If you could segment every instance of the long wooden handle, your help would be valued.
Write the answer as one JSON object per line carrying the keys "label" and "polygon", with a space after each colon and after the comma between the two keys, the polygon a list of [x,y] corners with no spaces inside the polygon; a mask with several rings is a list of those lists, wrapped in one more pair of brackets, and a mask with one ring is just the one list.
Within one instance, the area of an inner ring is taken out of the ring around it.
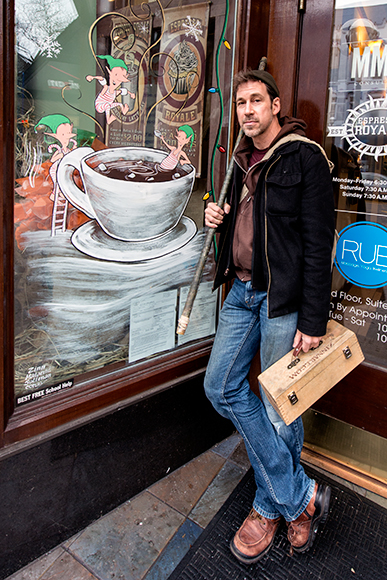
{"label": "long wooden handle", "polygon": [[[206,261],[211,247],[215,230],[212,228],[207,228],[205,240],[196,268],[193,279],[191,283],[184,308],[180,318],[179,319],[176,333],[183,336],[188,325],[191,312],[201,279]],[[233,157],[231,157],[221,191],[217,201],[217,205],[222,208],[224,204],[227,194],[229,185],[233,174],[234,164]],[[243,134],[242,130],[240,129],[234,149],[235,150],[239,143]]]}
{"label": "long wooden handle", "polygon": [[[184,308],[178,322],[176,333],[183,336],[188,325],[191,312],[201,279],[206,261],[208,257],[210,250],[214,234],[214,228],[208,228],[207,231],[204,244],[196,268],[193,279],[191,283]],[[234,168],[234,164],[233,155],[243,135],[243,130],[240,129],[228,167],[221,191],[217,203],[218,206],[222,208],[224,204],[233,172]],[[263,57],[259,64],[259,70],[263,70],[266,68],[267,58]]]}

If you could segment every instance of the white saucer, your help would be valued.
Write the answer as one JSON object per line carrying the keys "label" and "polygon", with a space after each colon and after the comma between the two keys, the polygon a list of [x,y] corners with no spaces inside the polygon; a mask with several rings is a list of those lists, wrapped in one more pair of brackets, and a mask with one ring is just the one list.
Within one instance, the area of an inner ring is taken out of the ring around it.
{"label": "white saucer", "polygon": [[87,222],[81,226],[72,234],[71,241],[74,246],[81,252],[91,257],[106,261],[125,262],[140,262],[155,259],[180,249],[192,239],[196,232],[196,225],[190,218],[183,216],[178,224],[171,230],[162,236],[147,241],[127,242],[113,238],[105,233],[95,220]]}

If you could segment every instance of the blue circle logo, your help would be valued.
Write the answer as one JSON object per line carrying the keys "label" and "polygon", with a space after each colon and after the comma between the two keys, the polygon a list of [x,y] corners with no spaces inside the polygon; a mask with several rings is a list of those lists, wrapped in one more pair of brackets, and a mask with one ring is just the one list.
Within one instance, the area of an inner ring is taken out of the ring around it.
{"label": "blue circle logo", "polygon": [[387,285],[387,228],[379,224],[371,222],[357,222],[346,227],[339,234],[336,250],[335,265],[344,278],[349,281],[360,287],[367,288],[377,288]]}

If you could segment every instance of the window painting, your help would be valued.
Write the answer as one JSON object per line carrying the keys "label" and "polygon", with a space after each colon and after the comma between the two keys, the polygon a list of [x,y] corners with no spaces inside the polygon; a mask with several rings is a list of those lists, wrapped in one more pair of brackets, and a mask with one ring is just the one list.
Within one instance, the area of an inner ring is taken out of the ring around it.
{"label": "window painting", "polygon": [[[214,2],[223,15],[216,25],[208,1],[180,6],[179,2],[124,3],[88,0],[17,0],[15,8],[17,67],[15,170],[15,397],[17,407],[76,386],[83,374],[114,365],[130,366],[180,348],[191,342],[211,337],[215,331],[218,295],[212,292],[213,259],[207,260],[186,336],[176,335],[176,327],[205,237],[203,225],[204,200],[213,195],[214,170],[224,164],[227,145],[219,142],[223,121],[223,98],[229,100],[230,71],[219,79],[220,61],[231,71],[232,52],[230,43],[223,43],[229,12],[229,1]],[[214,70],[220,82],[209,98],[209,81]]]}

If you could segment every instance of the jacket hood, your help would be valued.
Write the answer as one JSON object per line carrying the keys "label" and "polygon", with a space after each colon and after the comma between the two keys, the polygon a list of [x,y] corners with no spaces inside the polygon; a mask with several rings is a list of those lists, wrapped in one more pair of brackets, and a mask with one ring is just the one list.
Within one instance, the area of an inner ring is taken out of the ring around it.
{"label": "jacket hood", "polygon": [[[291,134],[296,134],[302,136],[306,136],[305,132],[308,125],[301,119],[294,118],[294,117],[285,116],[279,119],[281,128],[279,132],[270,144],[269,149],[285,136]],[[236,161],[246,173],[248,169],[248,161],[254,146],[251,138],[244,135],[243,136],[234,154]]]}
{"label": "jacket hood", "polygon": [[285,116],[280,119],[281,130],[271,144],[271,146],[277,141],[286,135],[291,133],[303,136],[306,136],[306,130],[307,126],[306,122],[301,119],[294,118],[294,117]]}

